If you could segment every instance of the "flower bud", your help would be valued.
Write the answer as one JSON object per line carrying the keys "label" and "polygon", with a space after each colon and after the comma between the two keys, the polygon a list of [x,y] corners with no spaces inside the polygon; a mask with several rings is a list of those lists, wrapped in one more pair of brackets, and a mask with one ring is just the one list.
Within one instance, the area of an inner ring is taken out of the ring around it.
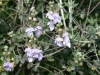
{"label": "flower bud", "polygon": [[75,63],[78,63],[78,60],[75,60]]}
{"label": "flower bud", "polygon": [[32,42],[32,40],[29,40],[29,42]]}
{"label": "flower bud", "polygon": [[67,68],[67,71],[70,72],[71,71],[70,68]]}
{"label": "flower bud", "polygon": [[3,55],[7,54],[5,53],[7,52],[3,52]]}
{"label": "flower bud", "polygon": [[33,18],[33,21],[37,21],[37,18]]}
{"label": "flower bud", "polygon": [[36,38],[34,38],[34,41],[36,41]]}
{"label": "flower bud", "polygon": [[8,46],[4,46],[4,49],[8,49]]}
{"label": "flower bud", "polygon": [[78,64],[81,66],[83,66],[83,63],[81,62]]}
{"label": "flower bud", "polygon": [[78,60],[83,60],[80,58],[78,58]]}
{"label": "flower bud", "polygon": [[59,27],[59,24],[55,25],[58,27]]}
{"label": "flower bud", "polygon": [[60,32],[63,30],[61,29],[57,30]]}
{"label": "flower bud", "polygon": [[0,3],[0,6],[2,6],[2,0]]}
{"label": "flower bud", "polygon": [[91,70],[96,70],[96,68],[97,67],[93,66],[92,65]]}
{"label": "flower bud", "polygon": [[30,20],[32,20],[32,17],[27,18]]}
{"label": "flower bud", "polygon": [[31,16],[35,15],[33,14],[35,13],[31,13]]}
{"label": "flower bud", "polygon": [[50,7],[53,7],[53,5],[50,5]]}
{"label": "flower bud", "polygon": [[8,56],[10,53],[12,52],[8,52]]}
{"label": "flower bud", "polygon": [[11,58],[12,61],[14,61],[14,58]]}

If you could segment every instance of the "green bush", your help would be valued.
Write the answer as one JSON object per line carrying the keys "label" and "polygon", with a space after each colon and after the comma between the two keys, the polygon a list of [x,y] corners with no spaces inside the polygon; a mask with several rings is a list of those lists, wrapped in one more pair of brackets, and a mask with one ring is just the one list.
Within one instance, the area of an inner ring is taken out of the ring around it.
{"label": "green bush", "polygon": [[100,73],[100,38],[100,25],[99,27],[100,19],[99,11],[100,1],[98,0],[48,0],[50,1],[44,0],[3,0],[1,1],[0,2],[0,75],[99,75]]}

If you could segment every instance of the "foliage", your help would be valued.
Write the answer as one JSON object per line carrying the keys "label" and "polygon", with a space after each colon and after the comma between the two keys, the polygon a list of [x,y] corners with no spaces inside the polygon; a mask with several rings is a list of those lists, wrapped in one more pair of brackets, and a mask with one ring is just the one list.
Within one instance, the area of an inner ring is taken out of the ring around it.
{"label": "foliage", "polygon": [[[48,0],[50,1],[44,0],[2,0],[4,1],[0,1],[0,74],[3,75],[66,75],[99,75],[100,73],[100,38],[100,25],[99,27],[100,22],[100,18],[99,11],[100,1],[98,0]],[[25,49],[28,48],[27,50]],[[6,63],[5,65],[3,64]]]}

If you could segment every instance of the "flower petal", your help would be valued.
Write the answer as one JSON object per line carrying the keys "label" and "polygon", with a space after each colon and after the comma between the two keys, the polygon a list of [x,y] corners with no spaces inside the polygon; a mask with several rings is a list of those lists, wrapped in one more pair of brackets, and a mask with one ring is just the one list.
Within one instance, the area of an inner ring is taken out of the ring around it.
{"label": "flower petal", "polygon": [[33,58],[32,57],[28,57],[28,61],[31,62],[33,62]]}
{"label": "flower petal", "polygon": [[41,34],[42,33],[41,30],[37,30],[35,33],[36,37],[39,37]]}
{"label": "flower petal", "polygon": [[43,57],[43,56],[40,52],[39,54],[38,61],[41,61]]}

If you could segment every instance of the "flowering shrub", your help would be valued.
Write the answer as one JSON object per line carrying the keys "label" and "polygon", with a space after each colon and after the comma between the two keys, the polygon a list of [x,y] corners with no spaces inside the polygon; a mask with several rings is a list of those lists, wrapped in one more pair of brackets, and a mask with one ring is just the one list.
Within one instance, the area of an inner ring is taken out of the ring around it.
{"label": "flowering shrub", "polygon": [[0,31],[0,75],[99,75],[100,73],[100,44],[99,46],[100,38],[99,40],[100,34],[99,17],[98,10],[100,9],[99,6],[100,3],[99,0],[86,0],[88,1],[83,0],[79,1],[80,0],[48,0],[50,1],[44,0],[6,0],[4,1],[0,1]]}

